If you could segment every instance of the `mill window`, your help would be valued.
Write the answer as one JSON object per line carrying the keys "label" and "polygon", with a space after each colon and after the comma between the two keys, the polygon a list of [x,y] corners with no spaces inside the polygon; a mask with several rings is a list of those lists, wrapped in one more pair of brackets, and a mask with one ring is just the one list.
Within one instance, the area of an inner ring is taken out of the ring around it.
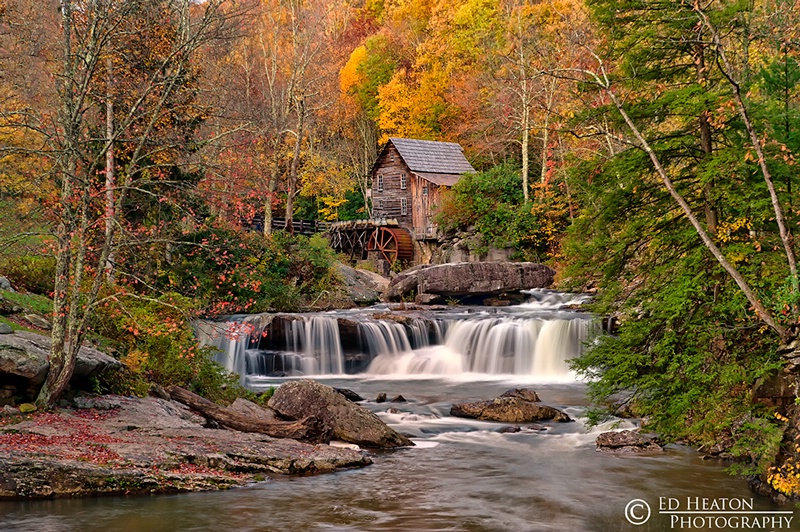
{"label": "mill window", "polygon": [[383,175],[378,175],[377,182],[377,190],[380,192],[384,191],[383,190]]}
{"label": "mill window", "polygon": [[407,188],[407,182],[406,175],[404,172],[403,174],[401,174],[400,183],[400,187],[403,191],[404,190]]}
{"label": "mill window", "polygon": [[405,216],[406,214],[407,216],[407,200],[406,198],[402,198],[401,201],[401,215]]}

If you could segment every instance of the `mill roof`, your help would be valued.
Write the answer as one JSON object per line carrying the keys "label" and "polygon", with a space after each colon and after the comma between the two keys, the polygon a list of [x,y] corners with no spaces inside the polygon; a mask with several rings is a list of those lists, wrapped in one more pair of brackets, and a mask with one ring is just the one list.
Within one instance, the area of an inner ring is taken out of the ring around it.
{"label": "mill roof", "polygon": [[395,147],[404,161],[411,171],[422,177],[426,174],[433,175],[449,174],[459,176],[466,173],[474,173],[475,171],[464,155],[462,147],[457,143],[391,137],[388,141],[381,153],[386,150],[390,143]]}

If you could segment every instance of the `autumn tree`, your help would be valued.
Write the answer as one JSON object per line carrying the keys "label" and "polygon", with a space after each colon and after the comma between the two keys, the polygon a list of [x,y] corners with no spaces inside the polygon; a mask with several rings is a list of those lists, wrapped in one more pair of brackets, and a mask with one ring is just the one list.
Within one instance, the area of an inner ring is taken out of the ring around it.
{"label": "autumn tree", "polygon": [[[45,63],[55,82],[52,92],[43,91],[37,107],[25,109],[25,119],[5,124],[10,128],[35,131],[42,139],[43,147],[36,152],[50,159],[50,174],[57,188],[49,206],[53,216],[56,265],[50,368],[36,403],[45,408],[60,397],[70,378],[92,314],[105,300],[100,296],[110,259],[131,243],[129,237],[136,233],[135,218],[143,200],[169,201],[168,187],[180,179],[178,167],[186,162],[193,145],[192,131],[203,115],[194,100],[192,82],[197,73],[191,61],[199,48],[220,31],[224,21],[219,15],[221,0],[205,2],[149,0],[122,2],[63,0],[59,5],[48,3],[47,16],[31,19],[8,35],[12,42],[19,42],[29,32],[49,36]],[[114,148],[115,180],[106,180],[106,155]],[[18,78],[21,92],[37,90]],[[121,262],[113,266],[124,273]],[[21,10],[26,2],[16,3]]]}
{"label": "autumn tree", "polygon": [[[304,165],[317,150],[316,144],[324,145],[328,127],[325,117],[337,96],[338,71],[346,59],[346,52],[337,45],[351,22],[352,9],[345,4],[295,0],[288,2],[265,0],[255,3],[243,25],[241,37],[219,61],[220,80],[225,79],[219,91],[226,101],[228,127],[235,123],[241,129],[226,151],[227,168],[217,167],[212,175],[208,175],[206,181],[218,190],[250,191],[245,203],[251,203],[259,197],[264,218],[264,233],[270,233],[272,225],[272,212],[282,189],[287,229],[291,227],[295,200],[303,186]],[[237,73],[231,79],[230,72]]]}

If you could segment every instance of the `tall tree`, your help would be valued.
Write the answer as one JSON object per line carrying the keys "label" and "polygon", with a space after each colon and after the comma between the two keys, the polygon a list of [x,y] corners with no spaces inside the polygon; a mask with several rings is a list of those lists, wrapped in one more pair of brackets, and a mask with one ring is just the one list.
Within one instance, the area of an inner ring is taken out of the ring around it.
{"label": "tall tree", "polygon": [[[590,3],[604,35],[606,48],[585,43],[582,31],[572,31],[572,44],[587,51],[582,65],[560,71],[562,75],[576,74],[589,107],[580,134],[599,133],[614,140],[610,156],[588,158],[578,171],[585,210],[578,217],[569,243],[577,268],[601,281],[603,310],[617,312],[626,320],[618,336],[605,338],[577,366],[599,379],[592,387],[603,397],[620,392],[667,434],[706,442],[735,431],[734,420],[753,410],[750,391],[756,380],[781,366],[779,344],[791,345],[797,331],[795,254],[796,245],[782,220],[787,196],[770,174],[786,151],[763,149],[774,142],[767,136],[776,117],[752,113],[762,105],[756,83],[759,62],[772,63],[760,36],[766,20],[763,3],[683,3],[659,1],[595,0]],[[706,418],[714,411],[716,422]]]}
{"label": "tall tree", "polygon": [[[27,21],[23,32],[12,35],[12,39],[24,39],[27,31],[51,36],[52,70],[55,87],[49,100],[41,101],[36,113],[26,113],[26,120],[8,126],[38,131],[45,147],[38,152],[49,157],[58,192],[51,209],[55,223],[56,268],[50,368],[36,402],[43,407],[49,406],[61,395],[71,376],[94,309],[104,301],[100,296],[109,263],[130,230],[130,198],[159,196],[158,189],[170,183],[170,169],[183,162],[192,142],[192,131],[203,114],[194,102],[192,80],[196,74],[191,61],[197,51],[219,30],[223,20],[218,16],[221,0],[212,0],[200,5],[187,1],[147,0],[116,2],[97,0],[61,0],[59,18],[43,17]],[[106,158],[113,146],[116,156],[115,179],[106,179]],[[109,61],[116,66],[112,82],[108,67]],[[106,104],[113,99],[113,109]],[[114,129],[107,127],[113,119]]]}

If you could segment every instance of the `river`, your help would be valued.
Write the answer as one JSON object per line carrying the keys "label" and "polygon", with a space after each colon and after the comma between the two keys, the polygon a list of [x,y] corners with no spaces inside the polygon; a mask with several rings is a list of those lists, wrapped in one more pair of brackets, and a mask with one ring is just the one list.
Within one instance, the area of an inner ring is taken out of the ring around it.
{"label": "river", "polygon": [[[306,478],[276,478],[232,491],[150,497],[134,497],[0,503],[0,530],[48,532],[83,531],[414,531],[452,530],[475,531],[592,531],[731,530],[800,530],[792,507],[780,507],[751,493],[743,480],[725,474],[722,464],[685,447],[669,446],[664,453],[641,455],[612,455],[595,452],[594,439],[600,431],[635,427],[634,421],[617,419],[591,429],[586,423],[586,388],[564,366],[558,373],[549,362],[519,361],[517,344],[545,351],[560,361],[568,355],[538,344],[544,326],[530,327],[531,311],[541,320],[542,310],[527,307],[481,317],[494,320],[517,340],[496,336],[492,342],[506,344],[494,354],[497,369],[511,370],[505,373],[468,371],[486,362],[484,353],[469,353],[467,346],[454,344],[454,321],[476,317],[448,314],[442,345],[436,345],[436,327],[430,327],[432,343],[410,348],[417,363],[410,363],[406,347],[369,354],[373,363],[382,354],[396,357],[354,375],[318,375],[317,379],[329,385],[351,389],[368,399],[361,403],[416,443],[414,448],[371,453],[375,464],[362,469]],[[575,422],[526,427],[515,433],[502,432],[508,425],[450,417],[449,412],[452,402],[492,398],[513,387],[535,388],[544,403],[564,409]],[[250,373],[245,380],[254,390],[279,385],[289,377]],[[590,320],[585,315],[555,314],[549,307],[546,319]],[[407,398],[407,403],[375,402],[379,393]],[[309,340],[293,354],[301,358],[316,356]],[[519,322],[527,332],[509,330],[509,322]],[[347,349],[340,349],[342,366],[348,365]],[[585,334],[572,327],[558,327],[569,334]],[[247,356],[267,356],[274,362],[275,353],[251,353]],[[416,342],[409,331],[409,344]]]}

